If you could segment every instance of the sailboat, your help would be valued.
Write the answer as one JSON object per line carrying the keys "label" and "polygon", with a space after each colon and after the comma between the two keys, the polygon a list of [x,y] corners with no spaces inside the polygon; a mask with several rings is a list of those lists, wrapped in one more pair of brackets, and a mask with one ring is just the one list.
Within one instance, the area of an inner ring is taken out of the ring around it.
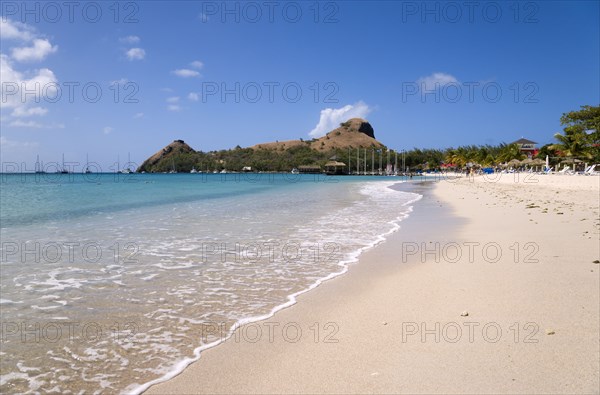
{"label": "sailboat", "polygon": [[57,172],[57,173],[64,174],[69,174],[69,171],[66,169],[65,164],[64,158],[64,154],[63,152],[62,159],[62,169],[58,171]]}
{"label": "sailboat", "polygon": [[174,159],[172,159],[172,170],[168,172],[170,173],[168,174],[173,174],[177,173],[175,167]]}
{"label": "sailboat", "polygon": [[84,172],[86,173],[84,174],[88,174],[92,173],[90,169],[89,168],[89,161],[88,154],[86,154],[86,167]]}
{"label": "sailboat", "polygon": [[39,155],[37,155],[37,158],[35,168],[35,173],[38,174],[43,174],[47,173],[43,170],[43,163],[40,167]]}
{"label": "sailboat", "polygon": [[124,169],[119,171],[120,173],[124,174],[128,174],[132,173],[131,168],[130,170],[129,166],[131,162],[130,161],[130,154],[128,151],[128,161],[125,168]]}

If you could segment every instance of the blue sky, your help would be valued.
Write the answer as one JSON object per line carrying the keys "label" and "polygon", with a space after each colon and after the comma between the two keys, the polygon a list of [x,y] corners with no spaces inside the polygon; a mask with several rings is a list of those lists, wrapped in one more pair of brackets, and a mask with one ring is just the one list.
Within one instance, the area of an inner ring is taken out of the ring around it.
{"label": "blue sky", "polygon": [[206,151],[269,141],[317,137],[351,116],[363,116],[371,122],[377,138],[391,148],[404,149],[509,142],[524,136],[542,144],[552,142],[552,134],[560,130],[559,116],[584,104],[596,105],[600,102],[599,1],[489,2],[421,2],[403,1],[281,2],[75,2],[72,10],[61,2],[47,3],[2,2],[2,63],[1,162],[27,162],[31,168],[38,154],[44,162],[60,161],[63,152],[69,162],[84,162],[86,154],[105,169],[120,158],[138,163],[175,139],[183,139],[196,149]]}

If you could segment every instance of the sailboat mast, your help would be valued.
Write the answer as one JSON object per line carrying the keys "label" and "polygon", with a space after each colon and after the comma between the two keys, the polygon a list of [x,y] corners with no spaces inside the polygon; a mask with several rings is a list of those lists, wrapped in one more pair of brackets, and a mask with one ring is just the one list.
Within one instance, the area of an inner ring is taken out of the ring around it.
{"label": "sailboat mast", "polygon": [[387,150],[387,155],[386,168],[387,170],[390,164],[390,150]]}
{"label": "sailboat mast", "polygon": [[405,150],[402,150],[402,172],[405,172],[406,171],[405,158]]}
{"label": "sailboat mast", "polygon": [[86,152],[86,165],[84,171],[84,173],[89,174],[87,173],[91,173],[91,171],[89,169],[89,156]]}
{"label": "sailboat mast", "polygon": [[373,148],[372,150],[372,160],[371,173],[373,176],[374,172],[374,152],[375,152]]}
{"label": "sailboat mast", "polygon": [[351,172],[351,153],[350,146],[348,146],[348,174],[352,173]]}

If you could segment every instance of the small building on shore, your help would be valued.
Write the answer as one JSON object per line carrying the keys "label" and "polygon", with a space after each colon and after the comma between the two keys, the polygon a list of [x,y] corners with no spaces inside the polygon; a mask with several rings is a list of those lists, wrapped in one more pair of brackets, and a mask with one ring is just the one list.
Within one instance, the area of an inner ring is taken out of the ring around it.
{"label": "small building on shore", "polygon": [[302,174],[317,174],[322,172],[322,170],[320,166],[316,165],[300,165],[302,166],[298,166],[298,172]]}
{"label": "small building on shore", "polygon": [[537,142],[532,141],[524,138],[521,138],[511,143],[512,144],[516,144],[519,148],[521,152],[521,153],[525,154],[529,158],[531,158],[538,154],[539,149],[536,146]]}
{"label": "small building on shore", "polygon": [[346,174],[346,164],[342,162],[340,162],[333,160],[334,161],[330,161],[325,164],[325,170],[326,174],[333,175],[337,175]]}

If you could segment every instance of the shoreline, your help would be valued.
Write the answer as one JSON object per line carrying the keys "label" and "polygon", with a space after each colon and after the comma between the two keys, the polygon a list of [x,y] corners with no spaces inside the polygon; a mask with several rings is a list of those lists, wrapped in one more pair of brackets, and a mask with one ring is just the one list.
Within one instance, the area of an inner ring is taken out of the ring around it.
{"label": "shoreline", "polygon": [[[390,231],[381,235],[381,239],[374,241],[372,245],[361,249],[356,258],[343,264],[344,270],[319,280],[307,289],[290,296],[289,301],[277,307],[268,315],[249,319],[227,331],[225,336],[214,344],[204,346],[197,349],[203,354],[188,363],[183,368],[177,369],[166,376],[140,386],[141,391],[134,392],[147,394],[162,393],[164,386],[170,386],[171,382],[184,374],[189,369],[193,369],[196,364],[200,364],[208,351],[216,352],[229,342],[238,343],[243,340],[239,333],[244,325],[258,323],[273,318],[296,307],[300,303],[304,303],[308,292],[313,293],[324,286],[330,286],[348,275],[348,273],[355,270],[360,265],[364,255],[377,249],[389,242],[389,237],[401,231],[414,212],[414,205],[419,203],[431,191],[434,181],[428,180],[419,180],[411,183],[404,180],[393,184],[392,189],[404,192],[418,193],[421,197],[409,202],[406,206],[413,206],[408,213],[396,219],[396,227]],[[286,324],[292,324],[296,321],[290,321]],[[274,321],[270,320],[269,325]]]}
{"label": "shoreline", "polygon": [[[508,182],[486,183],[477,178],[472,181],[439,182],[416,203],[410,216],[401,222],[401,228],[384,242],[365,252],[346,274],[299,297],[297,304],[278,312],[269,319],[269,325],[251,326],[218,347],[204,351],[201,358],[171,380],[151,387],[146,393],[211,393],[452,392],[456,393],[481,392],[594,392],[598,382],[598,322],[598,266],[592,263],[592,256],[598,255],[592,236],[598,237],[597,226],[576,234],[595,219],[577,208],[590,208],[589,202],[581,202],[585,190],[559,189],[566,203],[575,198],[580,200],[568,210],[564,207],[532,208],[528,200],[550,201],[557,188]],[[487,262],[467,256],[474,244],[498,243],[502,252],[497,261],[488,250]],[[495,342],[481,332],[471,341],[466,340],[466,328],[501,329],[503,336]],[[561,240],[551,235],[552,226],[565,227],[569,235],[562,243],[572,247],[567,260],[561,250]],[[300,328],[305,335],[297,341],[276,330],[267,335],[266,328]],[[249,335],[251,329],[264,331],[257,340]],[[449,255],[458,246],[464,256]],[[566,286],[569,293],[566,299],[558,297]],[[515,198],[514,193],[527,193],[527,199]],[[454,341],[451,330],[464,332]],[[584,316],[572,317],[581,311]]]}
{"label": "shoreline", "polygon": [[[231,327],[225,330],[221,324],[216,330],[212,325],[208,325],[207,331],[218,330],[221,336],[218,340],[198,347],[194,349],[194,357],[188,357],[176,364],[172,370],[163,376],[148,382],[141,385],[133,385],[125,389],[129,393],[138,394],[145,393],[150,388],[168,382],[183,373],[187,368],[196,363],[201,359],[201,354],[222,344],[228,341],[238,333],[240,328],[252,324],[270,319],[280,312],[296,305],[299,297],[319,287],[323,284],[342,276],[348,272],[351,267],[358,264],[363,253],[373,249],[379,245],[386,242],[388,237],[396,232],[401,228],[400,224],[409,217],[412,210],[412,205],[420,200],[424,195],[416,193],[417,196],[402,205],[407,207],[407,211],[398,216],[389,222],[391,229],[377,236],[377,238],[367,245],[358,249],[348,256],[344,257],[337,265],[342,269],[317,280],[306,288],[287,296],[286,302],[276,306],[267,314],[240,319]],[[387,187],[403,192],[408,192],[401,187],[407,180],[398,180],[394,181],[390,180],[393,184]]]}

